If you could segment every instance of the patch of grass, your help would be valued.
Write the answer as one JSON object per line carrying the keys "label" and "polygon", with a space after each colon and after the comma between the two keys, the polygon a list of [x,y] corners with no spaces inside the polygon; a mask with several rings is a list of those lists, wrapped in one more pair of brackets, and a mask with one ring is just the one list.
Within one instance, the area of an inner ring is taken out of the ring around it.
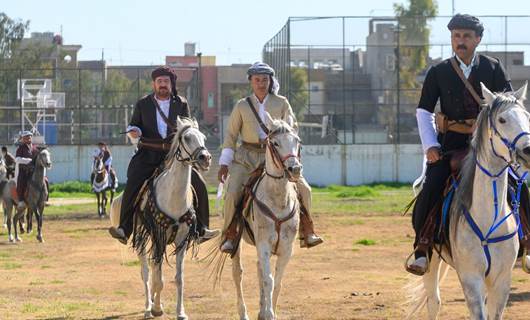
{"label": "patch of grass", "polygon": [[22,307],[22,313],[28,313],[32,314],[38,311],[39,310],[38,306],[35,305],[31,303],[24,303]]}
{"label": "patch of grass", "polygon": [[41,269],[48,269],[53,268],[51,266],[47,265],[43,265],[42,264]]}
{"label": "patch of grass", "polygon": [[6,262],[1,265],[1,268],[5,270],[10,270],[19,269],[23,266],[21,264],[12,262]]}
{"label": "patch of grass", "polygon": [[41,281],[32,281],[28,284],[31,286],[35,286],[42,285],[45,283]]}
{"label": "patch of grass", "polygon": [[363,239],[356,241],[355,244],[368,246],[375,245],[376,243],[376,241],[371,239]]}
{"label": "patch of grass", "polygon": [[49,284],[64,284],[65,282],[66,281],[58,280],[53,280],[49,282],[51,283]]}
{"label": "patch of grass", "polygon": [[[50,197],[55,198],[75,198],[94,197],[94,193],[92,191],[92,187],[89,182],[73,181],[64,181],[66,182],[50,184]],[[119,185],[117,191],[118,194],[123,191],[124,185]]]}
{"label": "patch of grass", "polygon": [[74,213],[77,214],[94,214],[94,218],[97,216],[96,209],[96,205],[84,204],[71,204],[73,205],[51,206],[45,208],[44,213],[46,217],[50,218],[56,218],[66,216]]}
{"label": "patch of grass", "polygon": [[6,259],[11,257],[11,255],[7,252],[0,252],[0,259]]}
{"label": "patch of grass", "polygon": [[122,262],[121,265],[124,266],[131,267],[140,266],[140,261],[138,260],[132,260],[134,261]]}
{"label": "patch of grass", "polygon": [[118,290],[117,290],[113,292],[115,293],[114,294],[118,296],[127,296],[127,292]]}

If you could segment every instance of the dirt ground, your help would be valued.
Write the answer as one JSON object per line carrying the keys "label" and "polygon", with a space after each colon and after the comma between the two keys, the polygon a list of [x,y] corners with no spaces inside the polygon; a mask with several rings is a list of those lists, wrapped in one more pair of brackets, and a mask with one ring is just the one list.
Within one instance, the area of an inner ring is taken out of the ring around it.
{"label": "dirt ground", "polygon": [[[108,220],[99,220],[94,216],[71,215],[66,218],[45,221],[44,234],[45,244],[36,243],[35,234],[23,235],[23,243],[8,244],[5,229],[0,232],[0,319],[141,319],[143,315],[143,294],[139,266],[133,252],[107,235]],[[316,225],[326,241],[324,245],[308,250],[297,248],[287,269],[278,311],[279,319],[403,319],[405,313],[403,287],[410,279],[403,269],[403,259],[409,253],[412,232],[408,217],[395,216],[357,216],[337,214],[327,214],[316,217]],[[213,292],[211,282],[207,281],[208,271],[203,264],[186,259],[185,305],[189,319],[237,319],[234,288],[231,279],[230,264],[225,268],[221,288]],[[518,265],[514,273],[511,298],[504,319],[528,319],[530,310],[530,276],[525,275]],[[467,309],[455,274],[452,270],[442,289],[443,310],[440,319],[463,319],[467,317]],[[257,318],[258,300],[254,247],[244,246],[246,302],[252,319]],[[175,315],[175,301],[174,268],[165,264],[164,271],[166,281],[163,296],[166,313],[161,319],[173,319]],[[220,225],[220,218],[213,218],[213,225]],[[356,244],[363,239],[376,241],[363,241],[368,245]],[[418,318],[423,319],[427,316],[424,310]]]}

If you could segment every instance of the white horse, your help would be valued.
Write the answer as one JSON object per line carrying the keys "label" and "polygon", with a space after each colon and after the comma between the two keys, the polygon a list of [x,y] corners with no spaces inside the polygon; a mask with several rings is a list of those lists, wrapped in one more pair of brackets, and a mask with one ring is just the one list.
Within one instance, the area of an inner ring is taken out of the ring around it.
{"label": "white horse", "polygon": [[[98,216],[101,218],[106,215],[107,202],[113,203],[114,194],[118,186],[117,176],[115,177],[113,183],[109,185],[109,180],[112,181],[111,175],[107,170],[103,161],[102,156],[95,156],[94,159],[92,169],[92,189],[96,195],[97,199]],[[107,194],[108,190],[110,194],[110,201],[108,201]]]}
{"label": "white horse", "polygon": [[[250,209],[245,218],[252,233],[245,230],[242,235],[246,242],[256,247],[258,258],[257,267],[260,289],[260,308],[258,319],[263,320],[276,319],[276,309],[282,284],[282,279],[287,265],[292,255],[294,243],[298,229],[300,216],[300,204],[295,186],[295,182],[301,177],[302,167],[299,156],[300,146],[300,140],[291,125],[281,120],[273,120],[267,112],[265,122],[270,132],[267,139],[265,167],[263,174],[253,187]],[[232,266],[232,273],[236,288],[238,311],[240,319],[249,319],[242,289],[242,278],[243,272],[241,260],[241,245],[233,257]],[[226,255],[218,255],[216,281],[218,281]],[[272,274],[271,259],[273,255],[277,256],[274,275]]]}
{"label": "white horse", "polygon": [[[177,305],[176,312],[179,320],[187,319],[184,308],[183,299],[183,291],[184,277],[183,268],[185,253],[188,245],[190,230],[193,226],[188,224],[195,219],[193,212],[193,198],[191,186],[191,165],[196,165],[205,171],[209,168],[211,161],[211,155],[205,147],[205,137],[199,130],[196,120],[178,117],[176,123],[176,128],[164,170],[154,181],[152,190],[154,194],[155,203],[159,210],[172,220],[178,228],[173,243],[176,247],[176,281]],[[158,243],[159,247],[163,247],[163,252],[157,251],[156,245],[157,240],[151,237],[147,239],[136,238],[139,234],[135,234],[133,244],[141,262],[142,277],[145,291],[145,317],[161,316],[163,312],[161,300],[161,292],[163,288],[162,261],[165,251],[166,243]],[[111,224],[118,227],[122,197],[120,194],[111,204]],[[172,230],[168,227],[161,239],[170,239]],[[153,244],[150,250],[146,250],[146,240]],[[146,205],[147,197],[143,197],[141,206]],[[136,224],[141,223],[141,219],[136,216]],[[144,215],[151,214],[143,212]]]}
{"label": "white horse", "polygon": [[[483,108],[479,115],[471,144],[471,151],[463,163],[461,179],[455,193],[454,200],[449,210],[449,247],[442,247],[441,255],[434,253],[427,273],[409,286],[410,309],[409,318],[427,304],[429,319],[436,319],[441,306],[439,287],[451,265],[456,270],[465,295],[467,305],[472,319],[501,319],[510,294],[511,275],[517,256],[519,245],[517,233],[520,223],[517,210],[512,211],[507,200],[509,193],[508,175],[510,170],[516,171],[520,163],[526,169],[530,168],[530,115],[522,104],[526,97],[527,84],[514,93],[492,93],[481,83],[483,95],[488,106]],[[512,202],[518,203],[518,197],[513,195]],[[523,183],[524,175],[517,181]],[[522,264],[528,264],[524,256]],[[498,198],[498,208],[494,202]]]}

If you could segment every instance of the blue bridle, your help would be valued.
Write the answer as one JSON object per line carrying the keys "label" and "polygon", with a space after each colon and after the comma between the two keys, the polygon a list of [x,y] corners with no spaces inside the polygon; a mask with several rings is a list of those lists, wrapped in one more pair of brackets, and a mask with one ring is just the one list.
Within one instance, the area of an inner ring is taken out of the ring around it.
{"label": "blue bridle", "polygon": [[[494,147],[492,136],[490,136],[490,142],[494,155],[504,160],[507,164],[498,172],[494,174],[489,171],[479,162],[476,156],[475,161],[478,168],[485,174],[492,179],[492,185],[494,200],[494,220],[487,233],[484,235],[481,230],[472,217],[468,209],[462,204],[462,208],[464,215],[468,223],[481,242],[487,261],[487,268],[484,276],[488,276],[491,268],[491,256],[489,248],[489,244],[501,242],[512,238],[518,233],[522,234],[519,211],[520,205],[520,197],[523,184],[528,174],[528,170],[520,176],[516,173],[519,166],[516,162],[515,158],[516,152],[516,144],[523,136],[530,135],[530,132],[521,132],[511,141],[502,136],[496,127],[492,119],[492,115],[488,114],[489,124],[495,134],[503,143],[508,149],[510,156],[510,161],[497,153]],[[501,177],[507,169],[509,173],[515,180],[517,185],[516,190],[510,187],[508,189],[511,198],[512,212],[497,221],[499,217],[499,210],[497,190],[497,179]],[[512,215],[516,222],[516,227],[515,231],[501,236],[492,237],[492,234]],[[458,186],[454,183],[454,190]]]}

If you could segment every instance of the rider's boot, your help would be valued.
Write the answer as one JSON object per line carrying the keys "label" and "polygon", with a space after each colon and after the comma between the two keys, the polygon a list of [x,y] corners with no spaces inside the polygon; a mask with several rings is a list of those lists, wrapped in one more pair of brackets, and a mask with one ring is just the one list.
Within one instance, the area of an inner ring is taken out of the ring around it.
{"label": "rider's boot", "polygon": [[314,233],[314,225],[310,215],[303,207],[300,214],[299,234],[300,242],[300,248],[310,248],[318,245],[323,243],[323,239]]}
{"label": "rider's boot", "polygon": [[227,229],[224,233],[225,237],[225,241],[221,244],[220,248],[221,252],[226,253],[232,253],[235,248],[235,240],[237,236],[237,224],[236,219],[233,219]]}

